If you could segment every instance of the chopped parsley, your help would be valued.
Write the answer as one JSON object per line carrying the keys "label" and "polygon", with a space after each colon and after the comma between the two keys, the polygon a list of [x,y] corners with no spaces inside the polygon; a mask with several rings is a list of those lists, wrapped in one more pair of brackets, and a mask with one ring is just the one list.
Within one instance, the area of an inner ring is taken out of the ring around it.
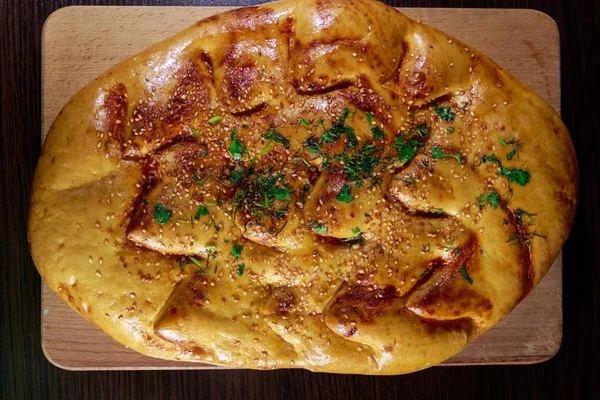
{"label": "chopped parsley", "polygon": [[423,279],[424,278],[430,274],[430,269],[429,271],[428,269],[424,271],[421,275],[419,279]]}
{"label": "chopped parsley", "polygon": [[143,201],[142,199],[143,204],[148,205],[149,204],[148,200],[144,198]]}
{"label": "chopped parsley", "polygon": [[171,210],[166,207],[160,203],[156,202],[155,205],[154,212],[154,216],[157,223],[162,224],[166,224],[170,221],[172,214]]}
{"label": "chopped parsley", "polygon": [[188,128],[190,132],[193,136],[201,137],[199,136],[201,136],[198,130],[194,128],[190,127]]}
{"label": "chopped parsley", "polygon": [[335,154],[334,158],[342,163],[344,173],[351,182],[359,182],[366,179],[370,179],[372,182],[377,183],[377,179],[374,174],[374,170],[381,160],[379,156],[381,149],[373,144],[364,144],[359,151],[349,154],[345,149],[343,154]]}
{"label": "chopped parsley", "polygon": [[452,158],[456,159],[459,164],[462,164],[462,157],[458,154],[448,154],[443,152],[442,150],[435,146],[432,146],[431,151],[432,157],[435,159],[440,159],[452,157]]}
{"label": "chopped parsley", "polygon": [[443,214],[444,212],[445,211],[441,208],[437,208],[436,210],[435,208],[435,213],[439,215]]}
{"label": "chopped parsley", "polygon": [[230,253],[230,254],[233,258],[238,259],[241,257],[241,253],[244,247],[243,245],[236,245],[238,244],[234,245]]}
{"label": "chopped parsley", "polygon": [[237,138],[235,127],[230,134],[231,139],[230,148],[230,152],[234,160],[242,160],[245,149],[244,145],[238,137]]}
{"label": "chopped parsley", "polygon": [[204,216],[209,215],[209,212],[207,208],[203,205],[201,205],[197,211],[194,218],[196,219],[200,219],[201,216]]}
{"label": "chopped parsley", "polygon": [[279,220],[288,212],[287,205],[282,208],[275,203],[280,200],[291,200],[291,188],[283,179],[283,174],[275,175],[265,175],[254,172],[250,172],[245,175],[245,179],[240,179],[239,189],[233,199],[233,203],[236,212],[241,208],[258,218],[262,215]]}
{"label": "chopped parsley", "polygon": [[284,146],[286,149],[290,147],[290,143],[289,140],[280,134],[273,128],[271,128],[264,136],[265,139],[271,140]]}
{"label": "chopped parsley", "polygon": [[326,225],[319,223],[315,221],[311,221],[307,224],[317,233],[320,234],[325,234],[328,230]]}
{"label": "chopped parsley", "polygon": [[455,128],[454,127],[450,127],[447,129],[450,134],[455,132]]}
{"label": "chopped parsley", "polygon": [[441,119],[446,121],[450,121],[454,120],[455,115],[451,110],[450,106],[447,106],[441,107],[437,104],[434,104],[434,108],[436,113],[440,116]]}
{"label": "chopped parsley", "polygon": [[239,263],[237,270],[236,268],[236,273],[238,276],[242,276],[244,272],[245,266],[244,262],[243,264],[242,262],[240,265]]}
{"label": "chopped parsley", "polygon": [[507,177],[509,180],[509,182],[515,182],[520,185],[523,186],[527,185],[530,181],[530,175],[527,171],[520,169],[515,168],[515,169],[506,168],[502,166],[501,167],[500,175]]}
{"label": "chopped parsley", "polygon": [[302,125],[306,128],[308,129],[310,126],[310,125],[303,117],[301,120]]}
{"label": "chopped parsley", "polygon": [[423,145],[422,143],[416,140],[406,141],[403,135],[395,138],[395,143],[392,147],[399,150],[397,158],[403,163],[407,163],[415,157],[417,148]]}
{"label": "chopped parsley", "polygon": [[380,140],[384,139],[385,135],[384,131],[381,129],[377,127],[372,127],[371,130],[373,137],[376,140]]}
{"label": "chopped parsley", "polygon": [[336,142],[341,136],[345,134],[348,140],[347,145],[348,147],[352,147],[356,146],[357,142],[355,132],[353,128],[345,125],[345,121],[349,113],[349,109],[345,108],[342,113],[341,117],[338,121],[334,123],[330,129],[325,131],[321,135],[321,140],[324,144]]}
{"label": "chopped parsley", "polygon": [[520,185],[523,186],[527,185],[530,181],[531,177],[528,171],[516,168],[513,169],[504,167],[499,159],[493,154],[488,156],[485,155],[481,157],[480,161],[482,164],[488,162],[492,162],[497,163],[500,169],[499,175],[503,176],[508,178],[509,182],[515,182]]}
{"label": "chopped parsley", "polygon": [[211,124],[215,124],[221,121],[222,117],[218,115],[212,117],[207,121]]}
{"label": "chopped parsley", "polygon": [[370,124],[374,121],[373,120],[372,116],[370,112],[366,112],[366,118],[369,124]]}
{"label": "chopped parsley", "polygon": [[351,192],[351,188],[348,184],[344,184],[339,192],[337,196],[337,199],[339,202],[348,203],[355,199],[354,198]]}
{"label": "chopped parsley", "polygon": [[352,233],[356,235],[357,234],[360,232],[360,228],[358,227],[356,227],[352,229]]}
{"label": "chopped parsley", "polygon": [[498,142],[501,144],[506,147],[512,144],[513,148],[506,156],[507,160],[509,160],[509,161],[513,159],[515,155],[519,158],[519,151],[521,147],[525,144],[521,142],[515,138],[513,138],[507,142],[500,138],[499,137]]}
{"label": "chopped parsley", "polygon": [[465,265],[461,265],[459,269],[460,272],[463,278],[471,285],[473,284],[473,280],[472,279],[467,273],[467,271]]}
{"label": "chopped parsley", "polygon": [[322,147],[321,143],[313,136],[310,137],[304,141],[304,146],[308,152],[315,154],[319,154]]}
{"label": "chopped parsley", "polygon": [[500,195],[495,191],[491,191],[491,192],[485,195],[483,193],[479,198],[478,196],[478,200],[480,207],[480,208],[484,208],[487,204],[490,204],[493,208],[497,209],[498,206],[501,199]]}
{"label": "chopped parsley", "polygon": [[240,182],[243,177],[245,176],[245,172],[244,171],[240,169],[235,169],[228,178],[229,181],[235,184],[236,183]]}
{"label": "chopped parsley", "polygon": [[421,138],[422,138],[428,135],[431,131],[431,129],[425,124],[427,123],[422,123],[418,125],[413,129],[409,130],[408,133],[410,135],[417,135]]}

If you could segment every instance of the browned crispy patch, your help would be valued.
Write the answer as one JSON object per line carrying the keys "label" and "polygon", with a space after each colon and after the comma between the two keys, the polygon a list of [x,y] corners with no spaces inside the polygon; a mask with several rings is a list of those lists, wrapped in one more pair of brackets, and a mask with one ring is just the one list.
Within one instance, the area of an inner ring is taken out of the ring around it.
{"label": "browned crispy patch", "polygon": [[[196,59],[188,60],[179,67],[174,74],[175,83],[165,96],[166,100],[155,97],[156,87],[152,85],[147,92],[145,97],[138,101],[127,124],[129,134],[124,143],[125,149],[124,154],[129,157],[142,157],[154,151],[167,144],[180,135],[191,136],[190,127],[200,127],[197,122],[200,110],[202,118],[207,118],[204,110],[213,106],[214,92],[212,75],[206,64],[206,55],[202,53]],[[164,90],[160,86],[157,91]]]}
{"label": "browned crispy patch", "polygon": [[373,285],[369,286],[359,285],[352,285],[329,306],[329,313],[340,321],[359,321],[367,323],[372,322],[390,303],[395,296],[396,292],[396,288],[392,286],[380,287]]}

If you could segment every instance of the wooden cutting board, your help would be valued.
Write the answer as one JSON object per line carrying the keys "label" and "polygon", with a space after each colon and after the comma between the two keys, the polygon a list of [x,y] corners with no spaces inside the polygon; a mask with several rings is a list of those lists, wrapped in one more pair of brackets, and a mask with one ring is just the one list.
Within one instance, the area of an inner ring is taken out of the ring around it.
{"label": "wooden cutting board", "polygon": [[[42,40],[42,140],[62,106],[85,84],[121,60],[157,42],[210,15],[229,9],[225,7],[99,7],[65,7],[52,14],[45,23]],[[539,93],[555,110],[560,110],[560,53],[558,29],[554,21],[546,15],[532,10],[402,8],[404,13],[459,38],[489,56]],[[531,294],[504,320],[443,365],[519,364],[540,362],[549,359],[558,351],[562,337],[562,259],[560,254],[548,274]],[[48,360],[59,367],[72,370],[137,369],[198,369],[217,368],[204,364],[166,361],[143,356],[121,345],[82,318],[43,284],[42,289],[42,348]]]}

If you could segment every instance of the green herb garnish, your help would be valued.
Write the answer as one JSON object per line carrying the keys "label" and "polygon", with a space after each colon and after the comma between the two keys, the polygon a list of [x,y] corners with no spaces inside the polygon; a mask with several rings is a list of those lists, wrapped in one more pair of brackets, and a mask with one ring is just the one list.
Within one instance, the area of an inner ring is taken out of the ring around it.
{"label": "green herb garnish", "polygon": [[421,138],[422,138],[428,135],[431,131],[431,129],[425,124],[427,123],[422,123],[418,125],[413,129],[409,130],[408,133],[410,135],[417,135]]}
{"label": "green herb garnish", "polygon": [[272,140],[284,146],[286,149],[290,147],[290,143],[289,140],[280,134],[273,128],[271,128],[264,136],[265,139]]}
{"label": "green herb garnish", "polygon": [[194,218],[198,220],[202,216],[210,215],[209,214],[209,212],[207,208],[203,205],[201,205],[197,211]]}
{"label": "green herb garnish", "polygon": [[416,154],[416,151],[418,147],[422,146],[422,143],[416,140],[405,141],[405,139],[403,135],[395,138],[395,143],[392,148],[400,149],[399,150],[397,158],[403,163],[406,163],[413,159]]}
{"label": "green herb garnish", "polygon": [[230,152],[234,160],[242,160],[245,149],[244,145],[238,137],[237,138],[235,127],[230,134],[231,139],[230,148]]}
{"label": "green herb garnish", "polygon": [[517,225],[531,226],[535,225],[535,219],[532,218],[537,214],[534,214],[528,213],[523,210],[519,208],[515,212],[515,217]]}
{"label": "green herb garnish", "polygon": [[199,260],[198,261],[195,257],[191,256],[188,256],[188,257],[194,264],[200,268],[202,268],[203,267]]}
{"label": "green herb garnish", "polygon": [[221,121],[222,117],[218,115],[212,117],[207,121],[211,124],[215,124],[220,121]]}
{"label": "green herb garnish", "polygon": [[371,130],[372,135],[375,140],[380,140],[384,139],[385,135],[384,131],[381,129],[377,127],[372,127]]}
{"label": "green herb garnish", "polygon": [[360,228],[358,227],[356,227],[352,229],[352,233],[356,235],[357,234],[360,232]]}
{"label": "green herb garnish", "polygon": [[488,203],[494,208],[497,209],[499,203],[501,199],[500,195],[495,191],[491,191],[491,192],[485,195],[482,194],[477,200],[478,200],[480,207],[480,208],[484,208]]}
{"label": "green herb garnish", "polygon": [[143,204],[148,205],[149,204],[148,200],[144,198],[143,201],[142,199]]}
{"label": "green herb garnish", "polygon": [[310,125],[303,117],[301,120],[302,125],[306,128],[308,129],[310,126]]}
{"label": "green herb garnish", "polygon": [[530,174],[526,171],[521,169],[515,168],[513,169],[504,167],[499,159],[493,154],[488,156],[485,155],[481,157],[480,162],[483,164],[487,162],[493,162],[497,163],[500,169],[499,175],[507,177],[509,180],[509,182],[515,182],[521,186],[525,186],[530,180]]}
{"label": "green herb garnish", "polygon": [[343,163],[343,169],[344,173],[351,182],[359,182],[365,179],[369,179],[376,184],[377,179],[374,173],[374,170],[381,161],[379,155],[382,149],[372,144],[364,144],[360,150],[350,154],[345,149],[343,154],[335,154],[333,158]]}
{"label": "green herb garnish", "polygon": [[509,182],[515,182],[520,185],[523,186],[530,182],[530,175],[527,171],[520,169],[514,169],[506,168],[501,166],[500,175],[507,177],[509,180]]}
{"label": "green herb garnish", "polygon": [[411,185],[416,184],[416,180],[415,180],[414,176],[410,175],[412,176],[405,176],[403,180],[403,182],[407,185]]}
{"label": "green herb garnish", "polygon": [[515,138],[513,138],[507,142],[499,138],[498,141],[504,146],[512,145],[513,149],[506,155],[507,160],[509,160],[509,161],[513,159],[515,155],[519,158],[519,151],[521,147],[525,144],[519,141]]}
{"label": "green herb garnish", "polygon": [[463,278],[471,285],[473,284],[473,280],[471,278],[467,273],[467,271],[465,265],[461,265],[463,266],[460,266],[459,270]]}
{"label": "green herb garnish", "polygon": [[435,159],[440,159],[452,157],[452,158],[456,159],[459,164],[462,164],[462,159],[460,155],[461,154],[447,154],[442,151],[442,150],[435,146],[432,146],[431,151],[432,157]]}
{"label": "green herb garnish", "polygon": [[542,235],[535,231],[531,233],[519,233],[510,235],[506,243],[510,243],[510,246],[520,243],[525,246],[531,249],[533,238],[538,237],[546,238]]}
{"label": "green herb garnish", "polygon": [[[269,142],[265,148],[261,151],[260,156],[263,156],[270,151],[270,150],[273,146],[273,143],[271,142]],[[252,163],[254,163],[255,159],[253,157]]]}
{"label": "green herb garnish", "polygon": [[190,132],[193,136],[201,137],[199,136],[201,136],[198,130],[194,128],[190,127],[188,128]]}
{"label": "green herb garnish", "polygon": [[307,150],[309,152],[315,154],[319,154],[320,151],[322,147],[321,143],[313,136],[310,137],[304,141],[304,146]]}
{"label": "green herb garnish", "polygon": [[171,210],[166,207],[160,203],[156,202],[155,205],[154,212],[154,216],[157,223],[162,224],[166,224],[170,221],[172,214]]}
{"label": "green herb garnish", "polygon": [[355,199],[354,198],[351,193],[351,189],[349,185],[348,184],[344,184],[341,189],[337,196],[337,199],[339,202],[348,203]]}
{"label": "green herb garnish", "polygon": [[441,107],[437,104],[434,104],[434,108],[436,113],[440,116],[441,119],[447,121],[451,121],[454,119],[455,115],[451,110],[450,106],[447,106]]}
{"label": "green herb garnish", "polygon": [[236,245],[238,244],[234,245],[230,253],[230,254],[233,258],[238,259],[241,257],[241,251],[243,250],[244,246],[242,245]]}
{"label": "green herb garnish", "polygon": [[310,167],[310,163],[303,158],[301,157],[297,157],[292,160],[296,163],[300,163],[301,162],[308,167]]}
{"label": "green herb garnish", "polygon": [[348,141],[347,145],[350,147],[354,147],[357,143],[355,132],[353,128],[349,126],[344,125],[346,119],[349,113],[349,109],[345,108],[342,113],[341,117],[338,121],[334,123],[332,127],[321,134],[321,141],[326,144],[336,142],[344,133],[348,137]]}
{"label": "green herb garnish", "polygon": [[244,262],[243,264],[242,262],[240,265],[239,263],[237,270],[236,268],[236,273],[238,276],[242,276],[244,272],[245,266]]}
{"label": "green herb garnish", "polygon": [[228,178],[229,181],[235,184],[241,181],[241,179],[245,176],[245,172],[243,170],[237,169],[235,170],[234,170]]}
{"label": "green herb garnish", "polygon": [[319,223],[315,221],[311,221],[308,224],[316,233],[321,234],[325,234],[327,231],[328,230],[326,225]]}
{"label": "green herb garnish", "polygon": [[454,127],[449,127],[448,130],[449,133],[454,133],[455,129]]}
{"label": "green herb garnish", "polygon": [[248,172],[243,180],[240,181],[239,189],[233,199],[233,204],[237,213],[241,207],[256,217],[263,215],[277,220],[283,217],[287,212],[287,205],[283,207],[276,207],[277,200],[287,200],[291,199],[291,188],[283,179],[283,174],[275,175],[264,175],[253,172]]}
{"label": "green herb garnish", "polygon": [[372,116],[370,112],[366,112],[366,118],[369,124],[370,124],[374,121],[373,120]]}

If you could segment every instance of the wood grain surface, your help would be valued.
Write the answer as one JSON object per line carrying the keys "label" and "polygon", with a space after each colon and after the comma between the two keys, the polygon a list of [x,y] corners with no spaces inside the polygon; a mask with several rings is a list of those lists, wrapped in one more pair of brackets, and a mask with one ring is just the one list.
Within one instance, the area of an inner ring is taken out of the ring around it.
{"label": "wood grain surface", "polygon": [[[71,7],[58,10],[46,20],[42,37],[42,137],[47,132],[52,122],[67,100],[88,82],[121,60],[155,43],[208,16],[229,9],[225,7]],[[489,56],[543,96],[556,110],[560,110],[560,62],[558,30],[553,20],[544,14],[530,10],[502,10],[430,9],[400,9],[410,17],[427,23],[458,38]],[[444,365],[520,363],[531,363],[545,361],[557,352],[562,338],[562,300],[561,257],[540,284],[508,317],[450,360]],[[205,363],[176,362],[150,358],[126,348],[83,319],[45,285],[42,285],[42,347],[47,358],[58,367],[75,370],[114,369],[195,369],[219,368]]]}
{"label": "wood grain surface", "polygon": [[[413,374],[393,377],[355,376],[311,373],[299,370],[259,371],[239,370],[137,371],[101,371],[71,372],[51,366],[41,351],[40,280],[31,260],[26,238],[29,187],[40,149],[41,113],[41,40],[43,23],[54,10],[70,5],[245,5],[256,0],[0,0],[0,343],[0,399],[253,399],[392,399],[396,398],[471,399],[577,399],[600,398],[600,341],[597,334],[600,329],[600,196],[600,158],[600,119],[597,112],[600,62],[599,48],[600,4],[597,0],[581,0],[568,3],[556,0],[385,0],[395,6],[495,8],[527,7],[543,11],[556,20],[561,34],[562,116],[573,137],[581,167],[580,207],[576,221],[563,253],[564,334],[563,343],[557,355],[547,362],[530,365],[493,366],[468,366],[457,368],[433,368]],[[515,38],[505,41],[488,36],[499,47],[510,47]],[[447,31],[459,28],[462,21],[458,20]],[[70,73],[68,79],[73,79],[84,70]]]}

